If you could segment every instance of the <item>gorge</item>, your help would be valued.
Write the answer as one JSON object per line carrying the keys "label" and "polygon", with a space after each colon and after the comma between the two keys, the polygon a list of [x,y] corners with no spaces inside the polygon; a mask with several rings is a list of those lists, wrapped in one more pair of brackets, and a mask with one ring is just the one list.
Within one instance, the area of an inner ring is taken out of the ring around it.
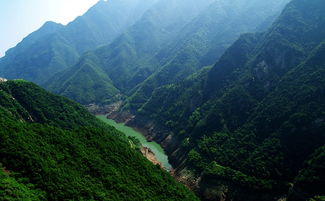
{"label": "gorge", "polygon": [[[0,78],[0,95],[0,171],[0,196],[28,196],[33,200],[132,200],[175,201],[179,200],[226,201],[325,201],[325,0],[274,0],[270,1],[252,0],[112,0],[98,2],[83,15],[66,26],[47,21],[41,29],[32,33],[0,59]],[[19,190],[20,195],[8,194],[6,188]]]}
{"label": "gorge", "polygon": [[136,131],[136,129],[127,126],[123,123],[118,123],[111,119],[108,119],[107,116],[103,115],[97,115],[97,117],[106,123],[114,127],[118,130],[126,134],[126,136],[130,137],[134,137],[139,141],[141,145],[141,149],[143,152],[147,152],[146,154],[144,153],[143,154],[147,159],[155,164],[158,164],[162,166],[162,168],[168,171],[170,171],[172,167],[171,166],[168,160],[168,156],[165,153],[165,152],[161,146],[155,142],[149,142],[145,137],[140,131]]}

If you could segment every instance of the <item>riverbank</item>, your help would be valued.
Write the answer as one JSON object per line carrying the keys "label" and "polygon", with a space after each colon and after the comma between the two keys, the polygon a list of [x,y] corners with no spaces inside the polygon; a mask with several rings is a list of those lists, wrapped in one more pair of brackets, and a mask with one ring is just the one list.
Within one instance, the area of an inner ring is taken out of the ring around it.
{"label": "riverbank", "polygon": [[158,164],[159,165],[168,171],[169,171],[173,168],[169,162],[168,157],[165,152],[163,148],[157,143],[153,141],[147,140],[147,139],[140,130],[136,129],[133,128],[128,126],[123,123],[119,123],[114,120],[110,119],[107,118],[106,115],[96,115],[99,119],[110,125],[114,127],[118,130],[124,133],[128,136],[134,137],[139,140],[143,148],[140,150],[143,155],[150,161],[154,164]]}
{"label": "riverbank", "polygon": [[150,148],[146,147],[144,147],[142,146],[140,150],[143,156],[146,157],[149,161],[155,165],[159,165],[160,167],[164,169],[164,167],[161,162],[157,159],[155,155]]}
{"label": "riverbank", "polygon": [[[105,119],[111,123],[130,127],[133,130],[141,134],[144,139],[149,142],[157,142],[165,154],[170,167],[168,170],[173,177],[178,181],[186,186],[194,192],[198,190],[198,184],[201,179],[192,174],[192,172],[184,169],[184,163],[185,163],[187,154],[180,149],[178,140],[174,138],[171,132],[162,128],[154,123],[148,119],[144,118],[137,118],[132,114],[128,112],[120,111],[121,103],[119,102],[103,107],[91,105],[91,110],[88,105],[87,107],[94,115],[99,116],[104,116]],[[155,154],[156,161],[152,156],[148,157],[148,155],[144,154],[145,157],[154,164],[158,164],[157,161],[159,161]],[[107,115],[109,119],[106,118]]]}

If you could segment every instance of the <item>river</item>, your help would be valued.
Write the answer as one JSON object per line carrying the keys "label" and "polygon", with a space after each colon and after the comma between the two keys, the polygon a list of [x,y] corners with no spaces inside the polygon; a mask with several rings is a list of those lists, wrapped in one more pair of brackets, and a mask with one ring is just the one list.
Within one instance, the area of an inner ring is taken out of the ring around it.
{"label": "river", "polygon": [[105,115],[97,115],[97,118],[114,127],[118,130],[124,133],[128,136],[132,136],[137,138],[143,146],[149,148],[154,153],[156,158],[161,162],[163,166],[166,170],[170,171],[172,167],[168,160],[168,156],[165,153],[163,149],[158,143],[154,142],[148,142],[144,136],[143,135],[143,134],[130,127],[127,126],[123,123],[118,123],[111,119],[107,119]]}

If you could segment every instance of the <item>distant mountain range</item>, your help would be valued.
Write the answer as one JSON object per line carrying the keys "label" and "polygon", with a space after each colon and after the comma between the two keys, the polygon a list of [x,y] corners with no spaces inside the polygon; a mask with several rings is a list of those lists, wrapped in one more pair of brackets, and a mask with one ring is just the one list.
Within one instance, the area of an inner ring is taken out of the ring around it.
{"label": "distant mountain range", "polygon": [[42,84],[57,73],[75,64],[81,55],[85,52],[104,44],[109,44],[138,20],[147,9],[149,9],[155,0],[125,0],[121,1],[114,1],[110,2],[104,1],[100,1],[86,12],[83,16],[79,17],[66,26],[52,22],[47,22],[38,30],[31,34],[27,37],[15,47],[7,51],[5,57],[1,58],[0,63],[0,71],[1,75],[10,79],[20,78],[32,81],[37,83]]}
{"label": "distant mountain range", "polygon": [[157,133],[153,138],[165,145],[176,165],[180,168],[180,174],[187,169],[192,169],[200,180],[197,188],[204,200],[218,200],[223,196],[235,200],[275,200],[284,196],[289,192],[288,200],[307,200],[316,195],[324,195],[324,173],[325,115],[325,91],[324,73],[325,5],[323,1],[295,0],[288,4],[280,16],[266,32],[252,34],[244,34],[228,49],[214,66],[206,68],[178,83],[163,86],[155,89],[150,98],[134,112],[136,117],[130,125],[146,128],[148,122],[163,130],[173,132]]}
{"label": "distant mountain range", "polygon": [[[100,1],[85,14],[66,26],[50,22],[24,39],[19,45],[7,51],[6,56],[0,59],[0,76],[11,79],[20,78],[35,82],[55,93],[72,99],[84,105],[95,104],[100,108],[121,101],[121,107],[116,111],[111,111],[112,117],[121,121],[128,119],[127,125],[145,130],[147,137],[161,144],[165,149],[175,169],[174,176],[187,185],[203,200],[266,201],[324,201],[325,168],[325,0],[275,0],[271,1],[249,0],[155,0],[131,0],[113,1]],[[58,105],[51,106],[49,115],[42,105],[40,111],[36,106],[26,113],[24,108],[31,106],[29,102],[21,107],[15,103],[9,105],[11,92],[21,88],[19,80],[0,84],[6,92],[0,105],[7,113],[23,119],[52,125],[61,129],[70,129],[67,120],[70,116],[59,116]],[[167,180],[159,180],[166,177],[157,170],[143,183],[148,184],[152,175],[158,174],[159,183],[171,182],[171,187],[165,190],[176,197],[158,197],[161,186],[153,187],[151,196],[157,196],[155,200],[196,200],[193,196],[167,176]],[[24,83],[23,90],[37,86]],[[90,115],[77,106],[77,113]],[[44,115],[56,119],[43,122]],[[131,169],[136,172],[137,163],[132,163]],[[4,159],[3,166],[7,166],[9,159]],[[42,90],[40,103],[49,101],[41,99],[44,95]],[[179,194],[170,193],[175,189],[179,189]],[[98,187],[100,193],[95,195],[102,195],[103,188]],[[96,181],[104,182],[97,174]],[[90,120],[92,126],[99,123]]]}
{"label": "distant mountain range", "polygon": [[[261,29],[275,18],[287,1],[274,1],[267,3],[258,1],[239,6],[240,1],[236,2],[223,1],[184,1],[180,0],[171,2],[165,1],[160,1],[151,9],[133,26],[124,34],[107,46],[97,49],[83,56],[75,66],[60,73],[44,85],[53,92],[72,98],[84,104],[93,103],[108,103],[116,100],[116,96],[128,94],[131,98],[131,104],[139,104],[140,99],[147,99],[155,88],[185,78],[204,66],[212,65],[239,35],[244,32],[255,31]],[[77,73],[81,70],[89,72],[87,78],[83,72]]]}

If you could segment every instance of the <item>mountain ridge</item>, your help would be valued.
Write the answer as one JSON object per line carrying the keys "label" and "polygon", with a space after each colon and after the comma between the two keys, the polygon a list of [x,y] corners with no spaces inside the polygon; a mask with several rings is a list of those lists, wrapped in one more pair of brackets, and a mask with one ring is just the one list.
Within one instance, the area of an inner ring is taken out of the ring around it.
{"label": "mountain ridge", "polygon": [[0,185],[0,195],[2,199],[11,200],[23,199],[28,200],[136,200],[148,199],[161,200],[198,200],[193,193],[177,182],[165,171],[149,162],[131,143],[130,139],[112,127],[100,121],[82,106],[66,98],[52,94],[32,83],[22,80],[14,80],[0,83]]}
{"label": "mountain ridge", "polygon": [[[114,1],[110,2],[100,1],[88,10],[84,15],[77,18],[65,26],[58,25],[59,28],[49,32],[43,31],[50,25],[54,25],[52,22],[46,23],[37,31],[28,36],[19,44],[15,47],[10,49],[7,55],[1,58],[0,63],[0,75],[12,79],[20,78],[35,82],[39,84],[43,84],[53,75],[73,65],[84,52],[105,44],[109,43],[121,34],[139,18],[155,1],[146,0],[141,3],[142,7],[137,4],[138,0],[125,0],[123,1]],[[130,13],[128,16],[123,13]]]}
{"label": "mountain ridge", "polygon": [[[216,192],[224,193],[227,198],[238,200],[259,200],[263,195],[263,200],[276,200],[277,196],[287,196],[287,184],[294,181],[306,160],[319,148],[324,144],[325,139],[321,131],[324,127],[324,103],[323,63],[324,17],[323,12],[325,8],[323,2],[317,0],[311,1],[295,0],[288,4],[278,19],[268,31],[262,33],[242,35],[226,52],[210,70],[198,74],[199,80],[195,77],[155,89],[154,93],[138,111],[132,111],[136,118],[127,124],[145,129],[147,125],[155,125],[159,128],[156,133],[151,133],[152,139],[164,144],[173,162],[179,169],[179,174],[190,168],[201,179],[197,189],[202,199],[207,200],[221,199]],[[301,186],[297,187],[296,194],[288,196],[301,200],[309,199],[322,193],[315,183],[309,183],[315,188],[304,194]],[[325,167],[319,163],[320,168],[313,172],[315,178],[319,178],[317,182],[324,181],[321,172]],[[250,192],[243,197],[243,192]],[[304,186],[303,182],[298,184]]]}
{"label": "mountain ridge", "polygon": [[[191,14],[191,17],[184,23],[178,19],[169,20],[170,15],[178,15],[183,16],[182,12],[186,10],[183,5],[179,5],[182,1],[175,2],[171,5],[160,2],[143,17],[140,21],[130,28],[129,32],[125,33],[111,44],[93,51],[99,61],[99,65],[113,82],[114,87],[120,90],[122,94],[129,97],[129,105],[133,107],[140,104],[140,100],[144,103],[141,99],[149,97],[154,88],[180,80],[190,75],[200,68],[206,65],[212,65],[229,44],[220,45],[224,38],[228,41],[222,43],[231,43],[241,31],[254,30],[268,17],[274,15],[288,1],[280,0],[275,2],[267,3],[250,4],[238,10],[231,8],[234,2],[222,1],[208,1],[204,3],[193,2],[188,7],[193,10],[193,4],[201,5],[201,10],[197,9],[197,14]],[[56,93],[60,93],[60,83],[66,82],[69,72],[65,71],[55,77],[63,77],[58,80],[52,80],[46,83],[47,88]],[[262,10],[257,12],[255,20],[244,20],[247,12],[252,10]],[[71,98],[78,96],[73,92],[63,94]],[[239,26],[229,25],[223,22],[227,19],[233,23]],[[171,13],[160,16],[158,11],[162,10],[164,8],[164,12]],[[108,104],[98,98],[94,101],[100,104]],[[78,86],[71,84],[70,88],[74,88],[78,92]],[[93,99],[87,102],[83,100],[83,104],[94,103]],[[202,28],[196,29],[199,24],[204,24]],[[237,12],[236,16],[229,18],[232,14]],[[87,94],[92,94],[90,87]],[[213,50],[219,49],[217,55]],[[113,98],[108,96],[105,100]],[[175,24],[179,24],[175,29]],[[220,39],[221,35],[226,35]],[[228,30],[221,31],[223,28]],[[216,44],[215,40],[220,41]]]}

